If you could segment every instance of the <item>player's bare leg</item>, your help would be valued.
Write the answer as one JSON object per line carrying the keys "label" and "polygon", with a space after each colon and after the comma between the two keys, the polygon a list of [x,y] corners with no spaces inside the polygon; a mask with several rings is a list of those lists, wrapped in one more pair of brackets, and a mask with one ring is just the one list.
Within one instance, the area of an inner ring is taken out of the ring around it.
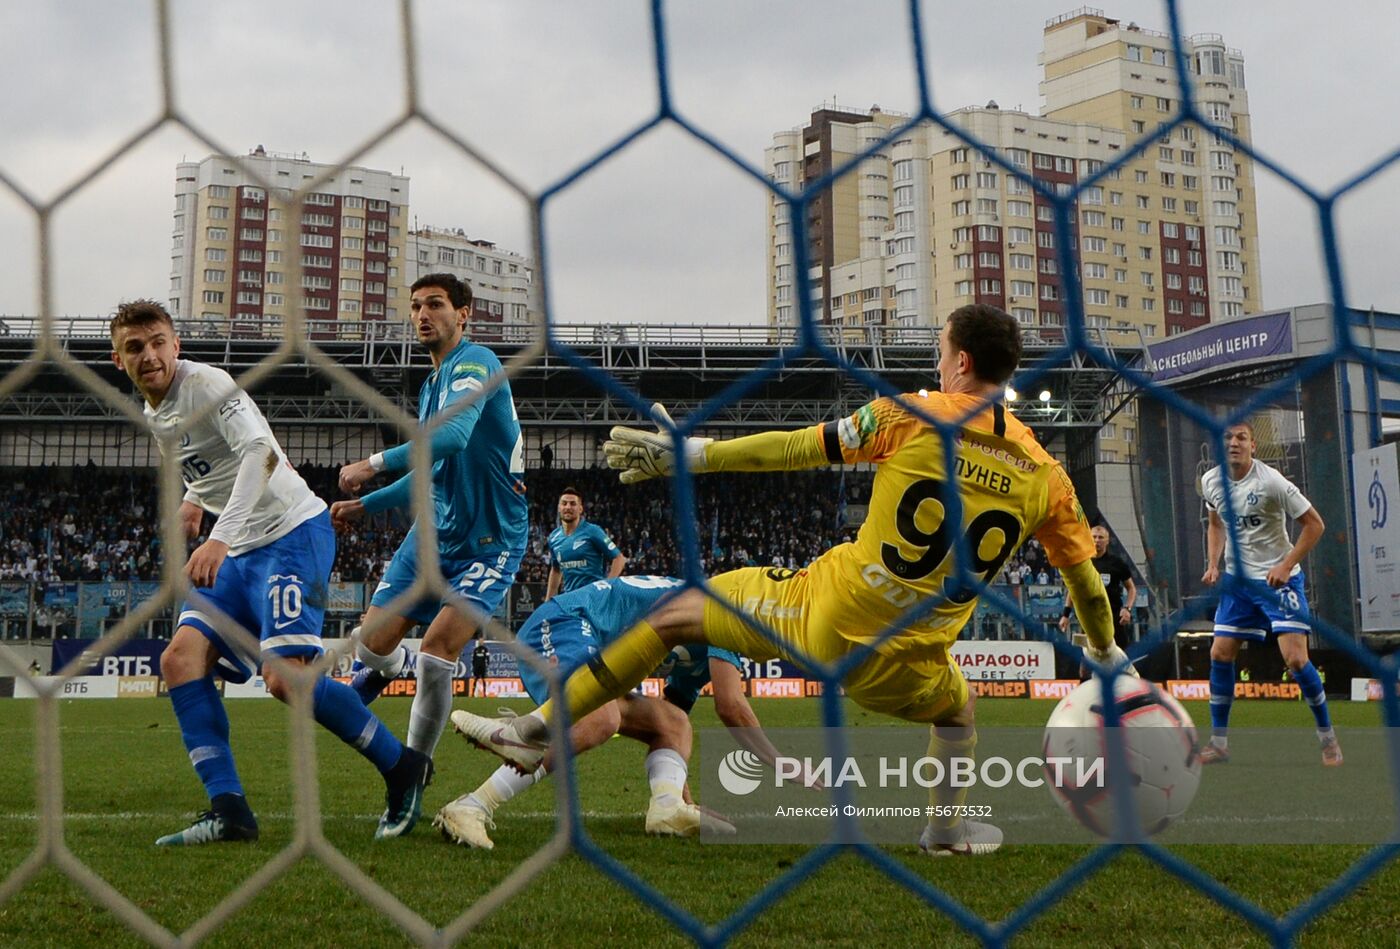
{"label": "player's bare leg", "polygon": [[350,684],[366,705],[373,701],[388,685],[392,680],[400,675],[408,661],[408,649],[401,644],[408,631],[417,624],[413,620],[390,613],[378,607],[370,606],[353,634],[357,641],[356,655],[364,667],[352,677]]}
{"label": "player's bare leg", "polygon": [[[575,671],[565,684],[565,701],[575,722],[636,686],[661,663],[675,645],[705,641],[703,626],[705,597],[699,590],[689,589],[667,601],[604,650],[604,662]],[[454,727],[474,744],[494,754],[522,773],[530,774],[542,763],[548,744],[553,707],[552,699],[525,716],[506,720],[486,717],[459,710],[453,717]]]}
{"label": "player's bare leg", "polygon": [[[487,831],[494,828],[494,813],[502,805],[544,778],[553,768],[552,755],[547,755],[535,772],[524,774],[508,764],[503,764],[476,789],[444,805],[434,819],[434,825],[451,841],[478,849],[492,849],[494,845]],[[612,702],[576,723],[570,730],[570,740],[574,755],[578,755],[605,743],[619,731],[623,718],[619,702]],[[458,717],[467,714],[459,710],[452,715],[454,723]]]}
{"label": "player's bare leg", "polygon": [[[645,744],[649,750],[646,764],[651,792],[646,824],[648,834],[667,836],[693,836],[701,832],[733,833],[733,826],[718,815],[710,814],[684,799],[686,767],[693,745],[690,721],[683,711],[662,700],[626,695],[585,716],[570,729],[570,742],[575,756],[606,743],[615,734],[621,734]],[[446,805],[433,821],[451,841],[489,850],[493,845],[486,830],[494,827],[494,810],[553,771],[552,747],[537,770],[526,776],[510,765],[503,765],[476,790]],[[453,713],[454,725],[475,716],[460,710]]]}
{"label": "player's bare leg", "polygon": [[1315,718],[1318,736],[1321,747],[1323,765],[1336,768],[1343,763],[1342,753],[1331,722],[1324,687],[1319,674],[1309,659],[1306,634],[1290,634],[1277,635],[1280,651],[1291,676],[1298,684]]}

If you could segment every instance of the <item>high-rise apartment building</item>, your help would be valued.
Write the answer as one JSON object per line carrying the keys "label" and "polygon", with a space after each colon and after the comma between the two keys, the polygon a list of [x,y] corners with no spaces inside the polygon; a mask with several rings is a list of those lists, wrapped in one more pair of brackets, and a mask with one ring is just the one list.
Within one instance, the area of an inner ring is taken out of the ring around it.
{"label": "high-rise apartment building", "polygon": [[312,338],[363,332],[365,322],[396,321],[407,315],[407,283],[402,269],[406,259],[408,178],[357,166],[344,169],[307,195],[298,220],[293,220],[292,193],[323,174],[327,167],[296,156],[271,154],[260,147],[237,161],[219,155],[177,165],[170,299],[171,313],[184,320],[196,320],[213,331],[239,335],[278,335],[282,321],[297,307],[305,313]]}
{"label": "high-rise apartment building", "polygon": [[[965,302],[988,302],[1004,308],[1030,327],[1062,325],[1067,308],[1053,203],[946,130],[925,124],[914,128],[860,162],[807,207],[812,305],[820,320],[846,325],[931,323]],[[1210,129],[1185,124],[1153,140],[1144,154],[1082,191],[1068,226],[1089,326],[1142,331],[1145,336],[1167,335],[1257,309],[1261,297],[1251,165]],[[1041,117],[989,105],[959,110],[946,117],[1038,183],[1063,194],[1101,169],[1180,110],[1180,92],[1167,61],[1170,39],[1107,19],[1098,11],[1081,11],[1048,22],[1045,35],[1046,107]],[[907,118],[872,107],[864,113],[820,107],[805,128],[777,133],[765,159],[772,179],[795,189],[845,164]],[[1201,112],[1247,142],[1249,131],[1241,55],[1210,35],[1188,41]],[[792,232],[785,204],[769,199],[769,322],[795,323],[797,311]]]}
{"label": "high-rise apartment building", "polygon": [[[1227,318],[1258,310],[1262,299],[1253,162],[1216,131],[1223,129],[1247,145],[1253,141],[1242,51],[1228,48],[1218,33],[1181,38],[1194,90],[1194,104],[1208,125],[1184,124],[1162,135],[1129,166],[1135,179],[1151,187],[1150,201],[1163,209],[1164,222],[1170,206],[1183,212],[1182,222],[1199,225],[1207,278],[1209,318]],[[1105,17],[1102,10],[1083,8],[1047,22],[1041,59],[1045,78],[1040,87],[1046,117],[1123,129],[1133,142],[1175,118],[1181,112],[1183,91],[1178,83],[1171,36]],[[1200,319],[1172,319],[1181,299],[1170,268],[1163,267],[1167,333],[1198,327]],[[1183,213],[1188,202],[1195,213]]]}
{"label": "high-rise apartment building", "polygon": [[445,229],[428,226],[413,229],[408,236],[408,284],[428,273],[449,272],[466,281],[473,289],[472,325],[478,338],[490,335],[489,324],[528,324],[536,308],[532,294],[533,264],[531,260],[515,252],[500,248],[493,242],[468,236],[463,229]]}
{"label": "high-rise apartment building", "polygon": [[[863,161],[858,174],[842,175],[807,205],[808,267],[813,275],[813,306],[820,309],[822,278],[836,266],[851,261],[878,258],[889,220],[888,161],[883,155]],[[775,134],[773,146],[766,150],[767,171],[775,181],[796,190],[843,166],[909,116],[885,112],[874,106],[866,113],[823,106],[813,110],[808,126]],[[768,276],[770,288],[769,321],[789,325],[796,322],[797,307],[792,234],[786,206],[775,197],[770,199]]]}

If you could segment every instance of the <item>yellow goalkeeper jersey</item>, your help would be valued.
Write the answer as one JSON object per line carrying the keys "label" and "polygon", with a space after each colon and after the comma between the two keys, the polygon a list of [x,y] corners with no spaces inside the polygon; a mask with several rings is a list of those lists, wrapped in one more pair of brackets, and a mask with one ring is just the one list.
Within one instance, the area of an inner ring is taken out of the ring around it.
{"label": "yellow goalkeeper jersey", "polygon": [[[955,540],[965,538],[968,574],[991,584],[1011,555],[1033,534],[1043,545],[1053,566],[1064,567],[1092,558],[1095,550],[1085,517],[1064,468],[1040,446],[1029,429],[1000,404],[988,406],[978,395],[906,394],[900,398],[935,419],[957,424],[950,460],[940,432],[887,397],[869,403],[849,417],[810,428],[830,463],[872,462],[878,465],[866,519],[855,541],[832,548],[809,565],[812,600],[808,623],[827,626],[851,641],[869,641],[917,605],[942,597],[938,604],[878,647],[880,653],[917,665],[948,663],[946,652],[976,608],[977,592],[957,582]],[[962,507],[960,520],[953,521],[944,506],[953,491]]]}

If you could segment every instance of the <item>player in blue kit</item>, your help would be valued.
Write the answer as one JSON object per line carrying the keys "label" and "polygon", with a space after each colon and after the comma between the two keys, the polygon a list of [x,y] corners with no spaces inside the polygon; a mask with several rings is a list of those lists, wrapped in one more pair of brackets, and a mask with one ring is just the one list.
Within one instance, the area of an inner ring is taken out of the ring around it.
{"label": "player in blue kit", "polygon": [[[711,685],[715,682],[717,670],[720,681],[731,680],[742,683],[743,660],[737,654],[725,649],[701,643],[674,648],[656,674],[665,680],[663,695],[666,701],[689,714],[706,685]],[[712,691],[717,695],[717,714],[728,726],[739,727],[736,723],[730,722],[726,714],[718,708],[718,695],[722,692],[729,696],[734,695],[731,688],[716,686]],[[738,693],[742,699],[743,693],[741,684]]]}
{"label": "player in blue kit", "polygon": [[549,599],[561,592],[570,592],[597,580],[621,576],[628,560],[601,527],[584,519],[582,494],[574,487],[566,487],[558,500],[558,514],[560,525],[546,538],[550,553],[550,567],[545,598]]}
{"label": "player in blue kit", "polygon": [[[434,364],[420,391],[418,409],[420,424],[449,413],[471,398],[476,400],[440,424],[431,436],[433,513],[443,580],[485,617],[493,615],[511,586],[527,542],[528,516],[523,477],[523,441],[508,381],[482,396],[489,380],[503,371],[497,356],[464,336],[473,298],[470,288],[452,274],[429,274],[416,281],[411,288],[412,323]],[[384,607],[411,587],[420,570],[417,559],[418,527],[416,521],[396,552],[363,617],[357,655],[364,666],[351,683],[367,705],[403,670],[410,657],[401,640],[415,624],[427,625],[416,666],[417,687],[411,710],[407,744],[431,756],[446,724],[452,701],[452,682],[458,658],[481,624],[438,598],[429,597],[390,613]],[[330,514],[342,528],[366,514],[409,505],[411,476],[406,473],[391,484],[357,499],[334,502]],[[407,472],[412,444],[405,443],[341,468],[340,489],[353,496],[376,474]]]}
{"label": "player in blue kit", "polygon": [[[179,359],[179,340],[167,310],[150,300],[122,304],[110,323],[114,363],[125,371],[146,401],[145,413],[154,434],[163,457],[177,452],[186,489],[178,516],[188,539],[198,535],[205,510],[219,517],[207,540],[190,555],[184,572],[197,591],[181,608],[175,635],[161,657],[161,669],[189,757],[210,798],[210,808],[187,829],[158,838],[157,846],[173,846],[258,838],[257,822],[244,794],[232,754],[229,723],[213,674],[242,683],[261,667],[268,690],[281,701],[289,700],[292,684],[277,663],[262,664],[268,654],[295,664],[313,661],[323,653],[320,636],[336,542],[324,504],[293,469],[258,408],[223,369]],[[422,792],[432,775],[432,760],[408,749],[343,684],[322,675],[311,689],[314,719],[370,760],[385,778],[388,803],[375,837],[396,837],[411,829],[420,813]],[[227,635],[218,613],[260,638],[259,651],[250,651],[241,637]]]}
{"label": "player in blue kit", "polygon": [[[646,767],[652,795],[646,818],[646,831],[654,835],[693,836],[704,826],[716,832],[733,832],[729,825],[692,804],[686,791],[687,763],[691,747],[691,731],[687,715],[714,668],[719,670],[715,680],[716,710],[726,725],[743,729],[738,739],[770,764],[777,755],[744,696],[738,656],[704,655],[704,645],[668,658],[667,702],[629,693],[575,722],[569,734],[575,756],[598,746],[619,732],[649,745]],[[550,600],[534,612],[518,633],[518,640],[543,656],[564,677],[596,656],[611,640],[684,586],[682,581],[669,577],[626,576],[594,583]],[[496,808],[542,779],[552,767],[551,755],[534,773],[523,774],[504,764],[477,789],[444,806],[433,821],[450,840],[487,850],[493,846],[487,832]],[[547,678],[523,662],[520,670],[527,692],[537,703],[548,698]],[[456,729],[472,740],[461,724],[479,718],[459,709],[451,715]]]}

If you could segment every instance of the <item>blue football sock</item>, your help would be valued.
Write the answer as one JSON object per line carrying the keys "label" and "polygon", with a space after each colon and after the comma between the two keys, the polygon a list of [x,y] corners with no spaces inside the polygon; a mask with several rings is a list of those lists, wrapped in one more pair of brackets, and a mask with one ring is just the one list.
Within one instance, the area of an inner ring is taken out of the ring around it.
{"label": "blue football sock", "polygon": [[388,772],[398,761],[403,749],[401,742],[364,704],[351,687],[323,675],[317,682],[313,691],[313,713],[316,721],[370,760],[381,773]]}
{"label": "blue football sock", "polygon": [[1223,739],[1227,735],[1228,724],[1234,693],[1235,663],[1212,660],[1209,679],[1210,685],[1210,710],[1213,736]]}
{"label": "blue football sock", "polygon": [[1327,730],[1332,727],[1323,684],[1315,667],[1310,661],[1292,673],[1294,680],[1298,683],[1303,695],[1313,714],[1318,730]]}
{"label": "blue football sock", "polygon": [[169,694],[189,757],[211,800],[219,794],[243,794],[229,742],[229,722],[219,693],[211,676],[169,689]]}

